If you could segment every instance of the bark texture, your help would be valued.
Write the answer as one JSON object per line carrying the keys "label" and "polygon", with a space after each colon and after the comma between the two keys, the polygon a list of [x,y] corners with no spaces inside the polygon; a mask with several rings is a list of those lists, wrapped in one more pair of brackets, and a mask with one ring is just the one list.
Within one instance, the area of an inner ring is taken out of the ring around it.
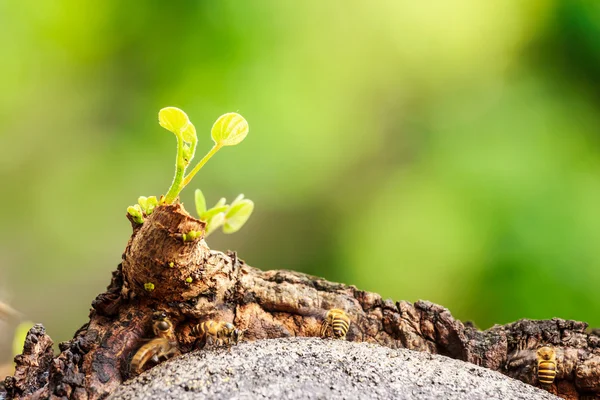
{"label": "bark texture", "polygon": [[[93,301],[89,321],[76,332],[73,339],[59,344],[61,353],[56,356],[51,352],[52,341],[38,324],[28,334],[23,354],[16,357],[17,368],[14,376],[4,380],[7,398],[42,398],[103,399],[130,377],[129,368],[131,357],[146,340],[152,337],[151,318],[153,311],[164,311],[174,323],[179,348],[184,354],[194,348],[195,339],[190,334],[192,325],[209,319],[229,321],[245,331],[244,340],[318,335],[325,312],[332,308],[343,308],[352,319],[346,340],[377,343],[394,349],[403,348],[443,355],[495,370],[538,387],[535,351],[543,345],[553,346],[557,352],[557,376],[553,384],[542,388],[567,399],[600,398],[600,337],[594,332],[586,333],[586,323],[557,319],[539,321],[523,320],[483,331],[454,319],[445,307],[424,301],[415,302],[384,300],[378,294],[362,291],[353,286],[329,282],[320,278],[286,270],[262,271],[247,265],[232,252],[226,254],[210,250],[201,238],[192,242],[183,242],[182,233],[204,230],[203,223],[189,216],[181,205],[158,207],[141,226],[132,223],[134,231],[108,289]],[[149,291],[148,283],[155,288]]]}

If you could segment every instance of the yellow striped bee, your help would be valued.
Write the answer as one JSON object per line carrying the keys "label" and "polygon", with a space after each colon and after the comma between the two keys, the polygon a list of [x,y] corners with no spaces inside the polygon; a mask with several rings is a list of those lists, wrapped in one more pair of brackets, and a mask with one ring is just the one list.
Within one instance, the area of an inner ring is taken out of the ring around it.
{"label": "yellow striped bee", "polygon": [[325,318],[322,324],[320,333],[321,337],[333,336],[333,337],[345,340],[346,335],[348,331],[350,323],[350,319],[346,313],[346,312],[340,309],[331,309],[326,313]]}
{"label": "yellow striped bee", "polygon": [[140,374],[143,370],[145,365],[150,361],[156,364],[160,362],[160,359],[167,359],[174,355],[178,355],[179,351],[177,347],[177,343],[164,338],[155,338],[145,344],[137,351],[132,359],[130,368],[133,373]]}
{"label": "yellow striped bee", "polygon": [[152,317],[153,322],[152,325],[152,330],[155,336],[161,338],[165,338],[173,341],[175,340],[174,333],[174,327],[171,321],[167,317],[166,313],[162,311],[154,313]]}
{"label": "yellow striped bee", "polygon": [[192,335],[201,339],[206,343],[211,343],[215,342],[218,346],[225,344],[229,345],[238,343],[243,337],[243,331],[235,327],[232,323],[221,321],[208,320],[210,321],[205,321],[192,327],[191,333]]}
{"label": "yellow striped bee", "polygon": [[553,383],[556,376],[556,353],[554,349],[545,345],[537,350],[537,372],[538,380],[541,384],[546,385],[550,385]]}
{"label": "yellow striped bee", "polygon": [[156,337],[152,339],[140,347],[132,358],[130,366],[130,370],[135,374],[141,373],[148,362],[151,361],[156,364],[160,362],[160,359],[166,359],[172,356],[180,354],[174,334],[174,327],[171,321],[167,318],[166,313],[162,312],[153,313],[152,331]]}

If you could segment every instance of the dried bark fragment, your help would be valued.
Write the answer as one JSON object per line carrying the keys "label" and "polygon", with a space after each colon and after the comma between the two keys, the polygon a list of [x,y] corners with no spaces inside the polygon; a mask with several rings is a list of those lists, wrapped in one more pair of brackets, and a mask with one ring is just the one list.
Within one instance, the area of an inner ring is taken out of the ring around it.
{"label": "dried bark fragment", "polygon": [[16,368],[14,376],[5,378],[5,389],[9,396],[20,397],[30,396],[34,398],[38,396],[42,397],[48,384],[49,375],[49,371],[52,367],[53,360],[52,341],[48,335],[46,335],[44,327],[40,324],[36,324],[31,328],[26,337],[22,354],[15,357]]}
{"label": "dried bark fragment", "polygon": [[[352,319],[346,340],[372,342],[393,348],[404,348],[444,355],[489,368],[537,386],[535,350],[544,344],[557,348],[558,373],[555,382],[546,389],[565,398],[574,399],[600,395],[600,336],[585,331],[586,323],[556,319],[541,321],[523,320],[482,331],[454,319],[445,307],[424,301],[414,302],[383,300],[380,295],[359,290],[353,286],[329,282],[320,278],[286,270],[262,271],[247,265],[234,254],[211,251],[203,240],[184,243],[180,235],[191,230],[201,231],[204,224],[189,216],[180,205],[158,207],[142,226],[137,225],[124,253],[122,263],[114,273],[108,290],[94,300],[89,322],[76,332],[73,339],[60,345],[61,353],[53,359],[50,340],[39,325],[28,336],[30,344],[19,357],[16,375],[5,380],[9,398],[45,398],[102,399],[130,376],[129,365],[132,354],[153,334],[149,331],[151,314],[159,310],[166,312],[174,324],[180,350],[185,353],[193,349],[196,339],[190,336],[191,326],[207,319],[232,321],[237,327],[245,330],[245,340],[294,336],[318,336],[324,315],[331,308],[343,308]],[[146,282],[153,282],[156,290],[148,292],[143,287]]]}

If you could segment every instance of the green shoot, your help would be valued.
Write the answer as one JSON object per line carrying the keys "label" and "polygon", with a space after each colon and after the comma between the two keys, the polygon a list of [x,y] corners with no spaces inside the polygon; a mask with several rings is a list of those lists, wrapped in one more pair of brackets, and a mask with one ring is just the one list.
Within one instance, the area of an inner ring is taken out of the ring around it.
{"label": "green shoot", "polygon": [[158,199],[154,196],[146,197],[141,195],[138,199],[138,203],[142,210],[146,215],[151,215],[154,210],[157,205],[158,207]]}
{"label": "green shoot", "polygon": [[200,220],[207,223],[206,232],[205,236],[209,235],[221,227],[223,227],[223,233],[233,233],[238,231],[246,223],[254,209],[254,204],[251,200],[247,199],[241,194],[229,205],[226,204],[226,199],[222,197],[212,209],[206,209],[206,201],[204,196],[200,189],[197,189],[195,193],[196,207]]}
{"label": "green shoot", "polygon": [[159,122],[162,127],[174,133],[177,139],[177,150],[175,176],[171,185],[164,199],[165,204],[171,204],[175,202],[181,191],[191,180],[195,175],[221,147],[239,144],[248,134],[248,123],[242,116],[236,113],[228,113],[218,118],[211,130],[211,134],[214,144],[210,150],[198,163],[186,177],[185,174],[186,170],[195,154],[197,139],[195,127],[183,111],[174,107],[167,107],[159,111]]}
{"label": "green shoot", "polygon": [[[186,113],[176,107],[167,107],[160,110],[158,117],[160,126],[175,134],[177,141],[177,150],[175,166],[175,173],[172,183],[165,196],[158,200],[155,195],[150,197],[140,196],[137,204],[128,207],[127,211],[133,221],[138,224],[143,224],[146,217],[152,214],[155,208],[160,204],[172,204],[176,202],[180,193],[183,189],[214,154],[223,147],[236,145],[243,141],[249,132],[248,122],[240,115],[236,113],[228,113],[219,117],[213,125],[211,131],[211,137],[214,143],[212,148],[208,152],[186,176],[186,171],[194,157],[198,140],[195,128]],[[232,233],[238,231],[247,221],[254,209],[254,203],[242,195],[238,196],[230,205],[226,205],[226,198],[221,198],[213,208],[207,209],[206,201],[202,192],[198,189],[195,193],[196,210],[200,220],[206,223],[206,236],[222,227],[224,233]],[[202,236],[202,232],[191,231],[182,234],[183,242],[194,241]],[[151,282],[144,285],[146,291],[151,291],[155,288]]]}
{"label": "green shoot", "polygon": [[177,139],[177,149],[175,175],[172,183],[164,199],[166,204],[171,204],[175,201],[183,187],[182,183],[186,168],[194,157],[197,141],[197,137],[195,128],[184,111],[174,107],[167,107],[159,110],[159,124],[164,128],[174,133]]}
{"label": "green shoot", "polygon": [[155,285],[153,283],[149,282],[144,284],[144,289],[149,292],[153,291],[155,289]]}
{"label": "green shoot", "polygon": [[130,215],[137,224],[143,224],[144,220],[143,212],[139,204],[135,204],[134,206],[129,206],[127,209],[128,214]]}
{"label": "green shoot", "polygon": [[145,216],[151,215],[155,208],[159,204],[158,199],[154,196],[149,197],[141,196],[138,199],[138,204],[136,204],[127,208],[128,213],[137,224],[143,224]]}

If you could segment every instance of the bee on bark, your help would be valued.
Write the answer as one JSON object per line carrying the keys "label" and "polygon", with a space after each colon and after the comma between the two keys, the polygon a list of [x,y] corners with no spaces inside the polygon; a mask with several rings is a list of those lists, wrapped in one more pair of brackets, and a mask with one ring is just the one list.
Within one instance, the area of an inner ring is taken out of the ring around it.
{"label": "bee on bark", "polygon": [[325,318],[321,326],[320,333],[321,337],[325,337],[332,336],[344,340],[348,331],[350,323],[350,319],[346,313],[346,312],[340,309],[331,309],[326,313]]}
{"label": "bee on bark", "polygon": [[152,317],[152,331],[156,337],[168,339],[173,341],[175,340],[174,333],[174,328],[172,323],[167,317],[166,313],[162,311],[154,313]]}
{"label": "bee on bark", "polygon": [[142,346],[135,354],[131,362],[131,371],[136,374],[140,374],[144,369],[145,365],[150,361],[158,365],[161,359],[167,359],[180,353],[177,347],[177,343],[164,338],[155,338]]}
{"label": "bee on bark", "polygon": [[545,345],[537,350],[537,372],[538,380],[541,384],[546,385],[550,385],[553,383],[556,376],[556,353],[554,349]]}
{"label": "bee on bark", "polygon": [[205,321],[193,326],[191,330],[191,334],[207,343],[215,343],[219,346],[225,344],[229,345],[238,343],[243,337],[243,331],[235,327],[232,323],[221,321],[208,320],[210,321]]}
{"label": "bee on bark", "polygon": [[152,317],[152,331],[156,337],[146,343],[139,348],[131,360],[130,369],[134,374],[139,374],[143,371],[146,364],[150,361],[155,364],[159,363],[161,359],[166,359],[179,354],[179,350],[177,344],[174,334],[174,327],[171,321],[167,317],[165,312],[155,312]]}

